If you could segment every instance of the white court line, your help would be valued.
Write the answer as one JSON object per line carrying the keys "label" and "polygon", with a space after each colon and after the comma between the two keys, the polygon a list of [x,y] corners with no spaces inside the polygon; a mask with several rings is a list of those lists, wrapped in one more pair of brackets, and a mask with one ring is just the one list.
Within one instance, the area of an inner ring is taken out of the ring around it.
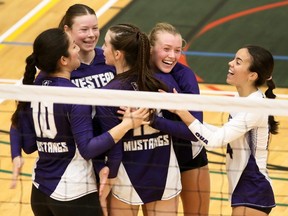
{"label": "white court line", "polygon": [[[32,17],[39,11],[48,4],[51,0],[44,0],[39,4],[26,15],[14,25],[7,31],[3,34],[0,37],[0,43],[2,42],[9,36],[26,22]],[[98,17],[102,16],[107,10],[117,2],[120,0],[110,0],[100,8],[96,13]],[[205,90],[201,90],[201,94],[205,94],[226,95],[235,95],[236,93],[237,92],[223,91]],[[20,85],[22,80],[23,79],[18,80],[2,79],[0,79],[0,83],[15,83],[15,85]],[[281,98],[285,98],[288,99],[288,95],[282,94],[277,94],[277,97]],[[0,99],[0,104],[4,101]]]}
{"label": "white court line", "polygon": [[19,28],[32,17],[39,11],[48,4],[51,0],[44,0],[39,4],[27,14],[15,24],[3,34],[0,37],[0,43],[2,42],[13,33]]}
{"label": "white court line", "polygon": [[107,10],[117,2],[119,1],[117,0],[109,0],[108,2],[97,11],[96,10],[96,14],[98,18],[104,14]]}
{"label": "white court line", "polygon": [[[0,43],[2,42],[19,28],[26,22],[30,19],[39,11],[47,5],[51,0],[44,0],[39,4],[21,19],[3,34],[0,37]],[[117,0],[110,0],[105,4],[97,11],[96,10],[97,17],[99,17],[103,15],[107,10],[117,2],[119,1]],[[18,80],[0,79],[0,83],[2,82],[6,83],[9,82],[15,83],[15,85],[20,85],[22,80],[23,79]],[[1,103],[5,100],[0,99],[0,103]]]}
{"label": "white court line", "polygon": [[[27,14],[22,18],[15,24],[4,33],[0,36],[0,43],[2,42],[8,37],[12,34],[18,29],[39,11],[48,4],[51,0],[44,0],[40,3]],[[15,81],[16,86],[18,83],[18,85],[20,84],[22,79]],[[5,100],[0,99],[0,103],[1,103]],[[3,82],[3,81],[4,80],[0,81]]]}
{"label": "white court line", "polygon": [[[44,0],[40,3],[33,9],[21,19],[9,29],[4,33],[0,36],[0,43],[2,42],[19,28],[39,11],[47,5],[51,0]],[[118,1],[119,0],[109,0],[106,4],[99,9],[96,13],[98,17],[102,16],[110,7]]]}

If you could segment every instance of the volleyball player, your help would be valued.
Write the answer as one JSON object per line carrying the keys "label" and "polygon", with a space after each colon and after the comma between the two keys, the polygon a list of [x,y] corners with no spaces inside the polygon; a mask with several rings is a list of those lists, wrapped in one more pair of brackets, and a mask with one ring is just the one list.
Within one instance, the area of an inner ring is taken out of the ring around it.
{"label": "volleyball player", "polygon": [[[149,215],[163,215],[167,216],[177,215],[178,201],[178,195],[181,190],[180,172],[175,154],[173,149],[172,140],[170,135],[154,129],[147,125],[140,128],[129,131],[121,141],[121,145],[117,145],[112,148],[108,154],[108,165],[111,158],[119,160],[119,167],[113,167],[109,166],[111,172],[109,177],[113,182],[112,193],[110,207],[110,215],[115,216],[119,216],[123,215],[128,216],[137,215],[140,205],[145,206]],[[150,69],[150,45],[148,37],[135,26],[127,24],[119,24],[109,28],[106,34],[103,47],[106,64],[115,65],[117,76],[103,89],[111,89],[149,91],[157,92],[161,88],[166,88],[162,82],[155,78],[155,74]],[[99,114],[102,129],[107,130],[119,123],[118,114],[118,107],[97,107],[97,114]],[[177,84],[171,75],[167,74],[165,83],[175,82],[175,87]],[[114,118],[110,117],[114,114]]]}
{"label": "volleyball player", "polygon": [[[72,72],[71,77],[71,81],[77,86],[83,88],[101,88],[111,81],[115,75],[115,68],[111,66],[106,65],[103,55],[103,50],[96,47],[100,34],[97,16],[92,8],[83,4],[74,4],[68,8],[59,25],[60,28],[71,34],[76,44],[80,47],[79,56],[81,63],[79,67]],[[13,173],[12,177],[11,188],[16,187],[17,180],[22,166],[24,162],[21,156],[21,149],[19,136],[12,126],[10,139],[11,146],[11,154],[13,162]],[[41,77],[45,77],[45,72],[41,71],[36,79],[40,79]]]}
{"label": "volleyball player", "polygon": [[[91,159],[106,151],[113,146],[124,136],[127,131],[144,123],[148,116],[148,110],[143,108],[132,112],[128,109],[121,122],[110,130],[94,138],[91,114],[92,114],[92,106],[53,103],[42,101],[44,102],[19,102],[16,110],[12,117],[12,124],[21,136],[21,142],[23,150],[27,153],[32,153],[37,150],[39,157],[36,161],[33,176],[33,184],[31,198],[31,206],[35,216],[74,216],[82,215],[89,216],[102,215],[102,212],[97,191],[96,179],[94,173]],[[70,75],[74,68],[78,68],[80,64],[79,55],[78,56],[79,48],[69,34],[58,28],[43,31],[35,40],[33,46],[33,53],[26,58],[26,66],[23,80],[23,84],[30,85],[40,85],[62,87],[76,87],[70,80]],[[33,82],[38,68],[45,72],[46,76]]]}
{"label": "volleyball player", "polygon": [[[197,137],[201,137],[200,142],[208,148],[227,146],[227,171],[229,186],[229,192],[231,203],[233,216],[239,215],[250,216],[267,216],[275,205],[274,195],[269,176],[268,178],[267,166],[268,146],[271,134],[277,134],[278,126],[279,123],[275,121],[273,116],[269,116],[259,113],[248,113],[243,112],[233,113],[229,114],[229,121],[221,127],[203,124],[187,111],[175,111]],[[253,45],[248,45],[238,50],[233,60],[229,62],[229,68],[226,80],[227,83],[236,87],[239,97],[246,97],[251,99],[274,98],[276,97],[273,92],[275,85],[272,79],[272,75],[274,64],[273,56],[269,51],[261,47]],[[265,84],[269,87],[264,93],[258,88]]]}
{"label": "volleyball player", "polygon": [[[208,215],[210,198],[210,181],[207,156],[205,148],[203,145],[198,145],[194,142],[190,140],[188,141],[177,137],[173,137],[174,147],[181,172],[182,191],[180,195],[182,200],[184,215]],[[178,62],[182,53],[183,41],[182,37],[175,27],[168,23],[157,23],[152,29],[149,35],[149,38],[151,46],[151,65],[155,72],[171,73],[180,88],[181,93],[199,94],[199,86],[194,72],[188,67]],[[164,130],[165,125],[160,121],[155,120],[152,126],[160,130]],[[203,119],[203,113],[194,111],[190,113],[195,116],[201,123]],[[193,141],[197,141],[195,137]]]}

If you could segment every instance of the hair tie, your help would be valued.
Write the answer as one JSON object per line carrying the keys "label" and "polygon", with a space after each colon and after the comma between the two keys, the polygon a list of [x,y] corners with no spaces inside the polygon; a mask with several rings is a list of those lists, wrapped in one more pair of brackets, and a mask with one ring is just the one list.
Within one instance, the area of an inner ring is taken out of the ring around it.
{"label": "hair tie", "polygon": [[272,76],[270,76],[270,77],[265,80],[269,81],[272,80]]}

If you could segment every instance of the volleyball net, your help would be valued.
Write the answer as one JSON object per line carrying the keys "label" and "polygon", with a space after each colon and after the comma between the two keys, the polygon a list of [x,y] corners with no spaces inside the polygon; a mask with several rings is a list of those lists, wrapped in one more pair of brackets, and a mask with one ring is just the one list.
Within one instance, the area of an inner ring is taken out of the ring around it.
{"label": "volleyball net", "polygon": [[[179,109],[183,109],[199,111],[203,111],[204,115],[204,121],[217,126],[222,126],[227,120],[229,112],[242,112],[261,113],[275,116],[275,119],[280,122],[279,134],[272,137],[269,147],[268,169],[273,185],[277,205],[276,209],[280,212],[288,207],[287,197],[288,191],[287,187],[288,175],[287,157],[288,155],[288,96],[285,94],[277,94],[277,99],[253,99],[249,98],[231,97],[236,93],[225,91],[201,91],[200,95],[166,93],[93,89],[38,86],[12,85],[8,83],[0,84],[0,99],[2,103],[0,105],[0,143],[0,176],[0,180],[2,191],[0,197],[0,212],[8,212],[14,215],[33,215],[30,206],[31,178],[33,165],[37,156],[36,154],[24,155],[25,163],[16,189],[9,189],[12,165],[10,153],[10,145],[8,129],[10,125],[10,118],[15,109],[15,100],[20,101],[41,101],[57,103],[78,104],[110,106],[147,107],[147,108],[172,110]],[[225,163],[226,147],[208,151],[209,169],[211,181],[210,204],[210,215],[231,215],[231,208],[228,199],[228,187]],[[183,211],[180,206],[178,215],[183,215]]]}

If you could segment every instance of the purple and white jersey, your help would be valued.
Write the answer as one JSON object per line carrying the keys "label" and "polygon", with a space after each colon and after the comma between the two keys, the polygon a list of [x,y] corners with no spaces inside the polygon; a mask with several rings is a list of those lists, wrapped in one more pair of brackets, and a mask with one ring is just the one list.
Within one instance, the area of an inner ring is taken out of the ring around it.
{"label": "purple and white jersey", "polygon": [[[229,194],[232,202],[232,206],[236,206],[243,205],[259,207],[275,207],[275,201],[270,179],[268,175],[266,166],[267,164],[269,135],[268,116],[260,113],[250,113],[240,112],[238,113],[231,113],[230,116],[229,121],[220,128],[207,124],[203,124],[196,120],[190,124],[189,129],[198,137],[200,142],[208,149],[227,145],[226,165],[229,185]],[[259,90],[249,95],[248,98],[264,98],[263,93]]]}
{"label": "purple and white jersey", "polygon": [[98,48],[95,48],[95,52],[96,54],[91,64],[89,65],[82,63],[81,63],[80,67],[73,71],[70,78],[72,82],[73,83],[78,87],[83,88],[87,88],[92,89],[101,88],[109,83],[115,76],[115,68],[111,66],[105,64],[105,60],[103,54],[103,50]]}
{"label": "purple and white jersey", "polygon": [[[93,138],[93,131],[91,113],[93,107],[85,105],[59,104],[48,102],[30,102],[25,110],[21,112],[19,117],[20,121],[18,132],[21,136],[21,142],[23,150],[27,153],[31,153],[37,150],[39,157],[36,162],[33,175],[33,184],[41,191],[52,198],[61,201],[69,201],[97,191],[96,180],[91,159],[106,151],[116,143],[108,132]],[[70,80],[63,78],[47,78],[36,80],[35,85],[55,86],[68,87],[76,87]]]}
{"label": "purple and white jersey", "polygon": [[[96,54],[92,63],[88,65],[81,63],[80,67],[75,70],[71,73],[71,77],[70,79],[77,87],[86,88],[100,88],[104,86],[108,83],[114,78],[115,74],[115,68],[111,66],[105,64],[105,60],[103,54],[103,50],[95,48],[95,52]],[[17,156],[21,155],[21,144],[19,136],[17,130],[11,126],[10,132],[11,154],[12,159]],[[39,82],[38,80],[43,80],[46,76],[45,72],[41,71],[36,78],[35,82]]]}
{"label": "purple and white jersey", "polygon": [[[200,94],[199,85],[198,87],[198,82],[194,73],[190,68],[178,62],[174,67],[171,72],[171,74],[177,83],[180,89],[181,89],[181,93],[194,94]],[[175,145],[175,150],[179,164],[184,164],[188,161],[190,161],[195,158],[198,154],[203,154],[202,157],[207,158],[206,151],[200,151],[203,149],[203,145],[201,145],[198,141],[192,140],[188,141],[186,140],[173,137],[175,143],[180,143],[180,145]],[[203,120],[203,112],[199,111],[190,111],[191,114],[200,121],[202,122]]]}
{"label": "purple and white jersey", "polygon": [[[197,138],[190,132],[186,125],[181,120],[178,116],[174,116],[170,114],[170,117],[164,116],[165,118],[156,117],[152,124],[153,128],[155,128],[164,132],[168,133],[173,136],[174,149],[177,157],[178,162],[180,166],[184,166],[188,162],[194,159],[199,154],[203,154],[200,156],[207,159],[206,151],[201,151],[204,147],[199,143]],[[197,80],[195,75],[192,70],[188,67],[178,62],[170,73],[173,77],[179,89],[178,92],[181,93],[199,94],[199,88]],[[191,114],[202,122],[203,118],[202,112],[196,111],[190,111]],[[165,77],[164,73],[160,72],[156,74],[161,76]]]}
{"label": "purple and white jersey", "polygon": [[[168,200],[178,195],[182,189],[178,164],[173,147],[173,143],[170,135],[155,129],[147,125],[129,131],[111,150],[108,155],[108,165],[113,175],[109,177],[117,177],[115,184],[112,189],[113,195],[120,200],[129,204],[135,205],[139,205],[159,200]],[[97,113],[100,118],[101,126],[103,130],[109,130],[120,122],[117,116],[118,107],[99,107],[97,109]],[[108,89],[134,90],[133,85],[133,80],[124,82],[120,81],[116,78],[103,88]],[[170,74],[165,74],[160,79],[165,83],[169,83],[170,90],[178,85]],[[170,86],[173,81],[176,86]]]}

